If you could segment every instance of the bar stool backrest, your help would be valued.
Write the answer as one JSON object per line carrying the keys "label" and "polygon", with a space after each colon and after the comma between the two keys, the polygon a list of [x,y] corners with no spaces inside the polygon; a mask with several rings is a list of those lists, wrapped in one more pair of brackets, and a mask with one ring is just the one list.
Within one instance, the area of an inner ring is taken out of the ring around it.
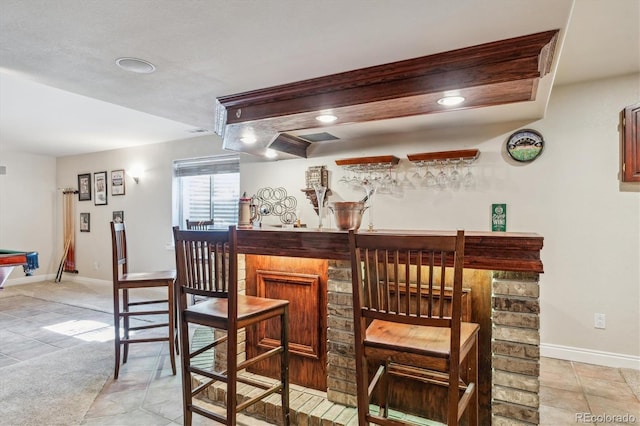
{"label": "bar stool backrest", "polygon": [[186,219],[186,229],[189,230],[206,230],[213,226],[214,222],[213,220],[192,220]]}
{"label": "bar stool backrest", "polygon": [[458,231],[456,235],[390,235],[370,233],[359,233],[352,231],[348,234],[352,250],[352,264],[361,266],[353,271],[354,289],[357,283],[359,291],[354,291],[354,306],[360,306],[359,313],[367,323],[374,319],[415,325],[452,328],[452,341],[459,340],[459,335],[462,307],[462,283],[464,240],[464,231]]}
{"label": "bar stool backrest", "polygon": [[228,298],[230,294],[237,295],[237,268],[236,231],[235,227],[231,227],[227,230],[181,230],[174,226],[174,235],[176,255],[177,281],[178,287],[182,293],[200,296],[222,298]]}
{"label": "bar stool backrest", "polygon": [[112,258],[113,277],[120,277],[128,273],[127,258],[126,228],[124,222],[120,223],[112,222]]}

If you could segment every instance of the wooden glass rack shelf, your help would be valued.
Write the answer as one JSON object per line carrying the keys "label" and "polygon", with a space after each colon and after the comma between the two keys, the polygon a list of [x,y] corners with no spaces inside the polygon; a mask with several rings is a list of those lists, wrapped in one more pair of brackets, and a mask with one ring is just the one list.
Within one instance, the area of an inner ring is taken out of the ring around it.
{"label": "wooden glass rack shelf", "polygon": [[399,158],[394,156],[389,155],[387,156],[380,156],[364,157],[344,159],[335,161],[338,166],[345,166],[348,168],[357,168],[359,167],[364,168],[371,167],[392,166],[397,165],[399,161]]}
{"label": "wooden glass rack shelf", "polygon": [[409,161],[416,162],[439,161],[446,160],[455,160],[459,159],[466,160],[474,160],[478,157],[480,153],[478,149],[470,149],[466,150],[445,151],[435,152],[411,154],[408,154],[407,157]]}

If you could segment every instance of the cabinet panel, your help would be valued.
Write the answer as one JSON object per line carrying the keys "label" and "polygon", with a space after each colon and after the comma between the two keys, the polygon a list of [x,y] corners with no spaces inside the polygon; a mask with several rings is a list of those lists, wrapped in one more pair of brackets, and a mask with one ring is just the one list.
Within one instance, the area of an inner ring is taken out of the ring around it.
{"label": "cabinet panel", "polygon": [[[257,296],[275,299],[290,300],[289,314],[295,321],[289,332],[289,339],[290,353],[315,359],[320,359],[319,334],[312,332],[320,323],[320,308],[317,303],[319,296],[319,275],[303,274],[275,271],[256,270],[257,286]],[[263,321],[258,329],[257,342],[258,346],[267,350],[279,346],[280,327],[278,319]]]}
{"label": "cabinet panel", "polygon": [[640,182],[640,103],[626,107],[621,113],[621,124],[620,128],[621,142],[621,170],[621,180],[624,182]]}
{"label": "cabinet panel", "polygon": [[[289,324],[290,382],[311,388],[326,391],[327,379],[326,331],[327,327],[327,260],[268,256],[246,255],[247,294],[278,299],[289,300]],[[267,321],[258,328],[247,328],[247,356],[254,356],[275,346],[279,337],[280,328],[278,321]],[[279,373],[279,360],[275,358],[257,364],[248,371],[275,378]]]}

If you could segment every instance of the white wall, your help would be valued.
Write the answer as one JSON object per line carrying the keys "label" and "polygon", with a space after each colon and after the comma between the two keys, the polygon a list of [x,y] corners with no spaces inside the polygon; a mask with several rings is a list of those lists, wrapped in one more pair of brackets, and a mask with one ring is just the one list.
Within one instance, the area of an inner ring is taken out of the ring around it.
{"label": "white wall", "polygon": [[76,212],[90,212],[90,232],[76,232],[77,268],[81,277],[111,281],[111,240],[109,224],[114,210],[122,210],[127,227],[130,271],[173,269],[175,264],[174,252],[165,246],[172,243],[172,160],[197,157],[222,153],[219,139],[215,137],[191,139],[83,155],[58,158],[58,169],[57,182],[60,187],[77,187],[77,174],[90,173],[120,169],[130,170],[135,165],[142,165],[144,172],[137,185],[126,173],[125,195],[112,197],[110,184],[107,205],[94,206],[94,200],[76,202]]}
{"label": "white wall", "polygon": [[0,175],[0,247],[4,249],[34,251],[39,253],[39,268],[34,273],[35,279],[25,278],[22,267],[15,267],[9,279],[28,282],[51,273],[59,259],[55,259],[56,229],[58,214],[55,208],[57,197],[61,197],[61,191],[56,191],[56,158],[19,152],[10,152],[0,149],[0,165],[6,166],[6,175]]}
{"label": "white wall", "polygon": [[[541,127],[549,136],[556,135],[548,153],[552,163],[545,170],[537,198],[536,214],[544,217],[538,229],[546,238],[543,253],[545,272],[542,282],[542,340],[549,344],[639,356],[640,349],[640,183],[622,184],[618,180],[620,168],[618,113],[624,107],[640,100],[640,75],[563,87],[554,90],[546,119],[541,122]],[[606,314],[606,330],[593,329],[595,312]],[[635,367],[640,367],[636,357]]]}
{"label": "white wall", "polygon": [[[282,187],[297,198],[303,222],[315,226],[317,218],[301,190],[304,186],[304,172],[309,166],[326,165],[330,170],[331,200],[358,200],[363,194],[353,192],[337,183],[343,172],[334,164],[337,158],[392,154],[404,159],[402,169],[406,168],[406,154],[477,147],[482,154],[474,168],[479,183],[476,191],[444,192],[412,191],[402,197],[377,196],[374,207],[374,225],[381,228],[397,228],[490,230],[490,208],[492,203],[508,203],[508,231],[537,232],[545,238],[542,254],[545,270],[541,277],[541,336],[544,354],[606,364],[614,362],[616,357],[637,364],[640,357],[640,184],[621,185],[618,180],[619,158],[618,113],[624,106],[637,102],[640,97],[639,75],[618,78],[554,88],[546,118],[532,123],[506,123],[489,126],[427,131],[416,134],[384,135],[350,143],[350,150],[344,150],[345,141],[324,144],[314,149],[313,158],[278,162],[260,162],[249,156],[241,156],[241,190],[251,195],[264,186]],[[57,183],[53,183],[49,174],[7,196],[7,179],[22,159],[11,160],[7,176],[0,176],[3,216],[0,223],[0,245],[35,246],[35,232],[17,230],[15,225],[36,202],[24,195],[47,187],[51,196],[55,187],[76,186],[78,173],[127,168],[135,162],[143,163],[147,171],[137,186],[127,177],[126,196],[109,197],[108,206],[94,206],[93,201],[77,202],[77,211],[91,212],[91,233],[77,233],[78,270],[83,277],[110,280],[110,241],[108,225],[113,210],[123,210],[128,226],[134,269],[173,268],[173,253],[164,247],[171,239],[171,160],[220,153],[219,137],[209,136],[169,143],[57,159]],[[504,150],[505,140],[515,129],[533,127],[545,135],[546,145],[543,154],[531,164],[519,164],[509,159]],[[48,229],[49,234],[61,235],[57,208],[42,209],[48,223],[54,217],[59,230]],[[606,313],[607,327],[604,331],[593,328],[595,312]],[[4,219],[7,197],[13,207],[11,219]],[[49,260],[50,241],[44,248],[36,247]],[[30,237],[23,244],[19,232]]]}

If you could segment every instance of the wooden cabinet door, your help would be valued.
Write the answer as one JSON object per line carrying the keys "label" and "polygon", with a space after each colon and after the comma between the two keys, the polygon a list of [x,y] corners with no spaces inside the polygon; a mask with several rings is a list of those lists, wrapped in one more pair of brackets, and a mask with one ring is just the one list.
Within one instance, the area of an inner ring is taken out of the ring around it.
{"label": "wooden cabinet door", "polygon": [[640,103],[626,107],[621,113],[621,122],[620,131],[622,143],[622,165],[621,180],[624,182],[640,182]]}
{"label": "wooden cabinet door", "polygon": [[[327,260],[246,255],[246,282],[247,294],[270,298],[289,300],[289,324],[290,382],[310,388],[326,391],[327,381],[326,331],[327,325]],[[277,345],[280,333],[280,327],[277,320],[269,320],[256,327],[247,330],[247,356],[251,357],[270,349]],[[270,377],[279,377],[279,359],[276,357],[259,363],[248,371]]]}

